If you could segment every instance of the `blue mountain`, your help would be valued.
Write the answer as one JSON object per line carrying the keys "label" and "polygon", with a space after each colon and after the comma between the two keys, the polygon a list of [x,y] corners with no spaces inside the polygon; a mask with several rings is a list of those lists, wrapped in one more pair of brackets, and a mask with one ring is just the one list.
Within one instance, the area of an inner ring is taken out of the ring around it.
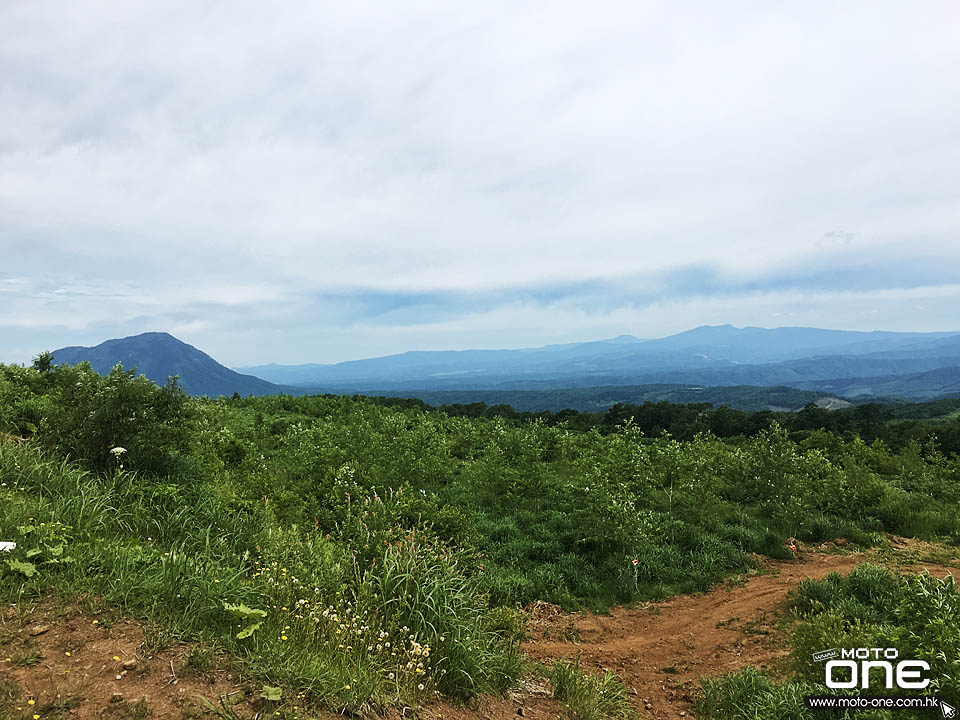
{"label": "blue mountain", "polygon": [[159,384],[164,384],[172,374],[178,376],[181,385],[189,394],[214,396],[238,393],[245,395],[267,395],[282,392],[282,388],[260,378],[236,372],[220,364],[205,353],[165,332],[150,332],[130,337],[108,340],[94,347],[67,347],[54,351],[54,364],[76,364],[87,361],[98,373],[106,374],[119,362],[126,369],[134,369]]}

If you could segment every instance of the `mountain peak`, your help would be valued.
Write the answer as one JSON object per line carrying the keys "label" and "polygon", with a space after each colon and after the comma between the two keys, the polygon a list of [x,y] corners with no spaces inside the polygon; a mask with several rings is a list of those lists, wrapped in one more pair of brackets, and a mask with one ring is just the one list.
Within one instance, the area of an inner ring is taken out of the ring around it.
{"label": "mountain peak", "polygon": [[71,346],[53,352],[54,364],[73,364],[87,362],[99,373],[106,374],[119,362],[126,369],[134,369],[159,384],[166,383],[169,377],[176,375],[182,387],[191,394],[216,396],[235,393],[264,395],[281,392],[281,388],[262,379],[238,373],[225,367],[203,352],[166,332],[156,331],[106,341],[94,347]]}

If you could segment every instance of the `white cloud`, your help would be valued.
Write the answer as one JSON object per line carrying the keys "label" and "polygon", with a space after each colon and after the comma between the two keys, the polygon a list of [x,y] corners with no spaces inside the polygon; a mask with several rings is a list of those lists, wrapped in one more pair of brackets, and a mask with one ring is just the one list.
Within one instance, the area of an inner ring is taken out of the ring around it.
{"label": "white cloud", "polygon": [[[944,271],[960,269],[960,152],[957,5],[933,1],[920,10],[899,2],[782,4],[629,2],[287,3],[275,8],[252,2],[81,2],[11,2],[0,8],[0,114],[16,121],[0,123],[0,292],[15,299],[0,311],[0,326],[92,328],[142,320],[191,330],[197,344],[224,342],[219,310],[248,306],[250,324],[284,304],[290,314],[306,306],[294,299],[317,293],[499,291],[664,275],[696,265],[742,285],[791,272],[862,265],[897,270],[906,255]],[[689,313],[667,298],[659,310],[672,329],[707,321],[723,303],[691,295]],[[12,284],[15,278],[45,278],[64,288],[80,277],[99,291],[59,297]],[[501,303],[491,309],[487,344],[508,344],[519,311]],[[362,326],[342,337],[344,352],[366,352]],[[568,322],[555,304],[539,303],[545,328]],[[805,312],[810,324],[836,325],[836,311]],[[927,285],[927,278],[903,276],[897,286]],[[776,316],[760,309],[757,324],[776,324]],[[268,336],[264,326],[248,328],[255,338]],[[273,348],[293,351],[293,339]],[[605,326],[622,316],[607,312]]]}

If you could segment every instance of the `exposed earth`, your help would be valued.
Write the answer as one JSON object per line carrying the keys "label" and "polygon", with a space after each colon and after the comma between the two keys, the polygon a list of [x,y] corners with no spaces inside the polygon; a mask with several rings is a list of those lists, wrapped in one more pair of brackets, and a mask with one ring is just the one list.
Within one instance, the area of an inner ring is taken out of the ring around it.
{"label": "exposed earth", "polygon": [[[580,655],[583,668],[614,671],[631,692],[641,718],[695,718],[692,701],[698,678],[734,671],[748,665],[775,670],[789,652],[780,625],[788,592],[805,578],[822,578],[832,572],[846,573],[874,555],[843,551],[842,542],[805,551],[796,561],[763,562],[759,571],[733,579],[704,594],[681,596],[635,608],[613,608],[609,615],[565,613],[558,607],[542,603],[532,605],[523,649],[532,659],[546,663]],[[61,718],[73,720],[143,720],[148,717],[184,719],[214,717],[199,696],[214,700],[226,696],[225,706],[239,718],[273,717],[277,705],[261,698],[228,659],[181,643],[167,648],[162,633],[135,620],[120,617],[90,599],[69,603],[45,602],[29,607],[0,608],[0,720]],[[564,712],[545,681],[532,680],[506,698],[484,698],[469,708],[442,704],[417,711],[416,717],[451,720],[515,718],[556,718]],[[957,571],[937,562],[936,547],[892,538],[892,550],[882,559],[910,572],[926,568],[939,575]],[[282,717],[299,717],[301,708],[286,704]]]}

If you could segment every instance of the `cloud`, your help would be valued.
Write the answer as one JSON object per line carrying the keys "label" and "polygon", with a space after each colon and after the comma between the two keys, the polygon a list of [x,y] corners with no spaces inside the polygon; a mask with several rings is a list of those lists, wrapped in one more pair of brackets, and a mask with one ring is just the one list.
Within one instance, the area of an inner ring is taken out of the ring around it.
{"label": "cloud", "polygon": [[[778,324],[788,308],[765,311],[755,298],[795,292],[808,309],[793,309],[810,324],[863,328],[867,315],[839,313],[815,300],[847,288],[868,304],[876,291],[950,284],[960,268],[960,130],[953,120],[960,110],[955,3],[934,1],[921,13],[901,3],[806,3],[794,6],[696,2],[508,3],[287,3],[278,9],[251,2],[88,2],[9,2],[0,9],[0,113],[17,121],[0,124],[0,329],[40,330],[57,346],[121,330],[177,328],[201,348],[215,347],[234,364],[262,358],[267,349],[288,360],[323,360],[375,353],[377,332],[384,352],[446,342],[507,345],[530,317],[558,334],[571,325],[646,335],[708,322],[718,307],[765,325]],[[899,311],[896,322],[926,324],[931,313]],[[336,347],[303,338],[336,336]],[[9,340],[11,350],[34,340]]]}

